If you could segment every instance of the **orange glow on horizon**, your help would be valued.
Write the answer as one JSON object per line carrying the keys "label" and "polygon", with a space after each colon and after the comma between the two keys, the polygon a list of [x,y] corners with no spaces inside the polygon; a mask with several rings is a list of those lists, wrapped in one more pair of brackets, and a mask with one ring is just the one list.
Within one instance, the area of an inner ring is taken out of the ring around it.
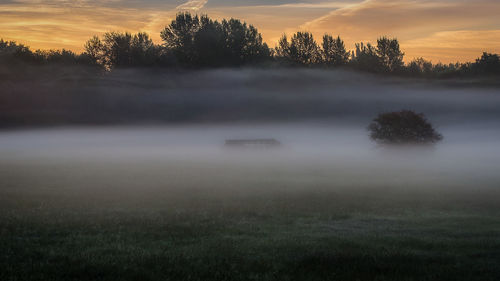
{"label": "orange glow on horizon", "polygon": [[347,49],[353,49],[354,43],[364,41],[375,42],[377,37],[385,35],[398,38],[407,61],[420,57],[442,63],[472,61],[484,51],[496,53],[500,53],[500,21],[496,19],[500,11],[500,2],[493,0],[466,1],[452,2],[448,0],[417,2],[409,0],[369,0],[353,2],[331,1],[320,1],[316,3],[300,4],[212,7],[208,6],[209,1],[198,1],[192,0],[165,10],[150,8],[93,6],[89,4],[73,5],[51,5],[19,3],[0,4],[0,38],[16,41],[27,45],[34,49],[67,49],[82,53],[84,42],[94,35],[99,35],[107,31],[148,32],[156,43],[161,43],[159,33],[171,20],[180,9],[207,14],[215,18],[239,18],[257,27],[270,47],[274,47],[280,36],[284,33],[290,34],[296,31],[303,30],[311,31],[319,42],[324,33],[341,36],[345,41]]}

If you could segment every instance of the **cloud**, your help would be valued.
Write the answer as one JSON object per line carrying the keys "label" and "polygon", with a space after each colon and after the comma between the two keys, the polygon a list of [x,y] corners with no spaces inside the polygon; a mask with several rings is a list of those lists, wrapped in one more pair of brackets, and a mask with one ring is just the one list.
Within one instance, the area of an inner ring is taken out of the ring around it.
{"label": "cloud", "polygon": [[[403,46],[412,48],[407,54],[415,55],[417,48],[410,45],[409,42],[431,42],[435,45],[437,38],[445,40],[458,40],[449,36],[444,39],[443,34],[461,34],[463,43],[469,40],[466,36],[474,37],[480,45],[485,46],[489,45],[488,39],[473,35],[475,31],[486,31],[500,29],[500,22],[496,19],[500,13],[500,2],[496,0],[463,0],[459,1],[443,0],[367,0],[360,3],[344,7],[330,12],[322,16],[301,25],[299,29],[312,31],[317,35],[328,33],[339,35],[346,41],[348,46],[352,48],[355,42],[366,41],[373,41],[384,35],[396,37],[401,41]],[[478,53],[480,47],[464,49],[455,59],[462,57],[470,57],[471,52]],[[441,48],[454,49],[450,46]],[[469,32],[457,33],[460,31],[467,31]],[[454,53],[461,52],[456,49]],[[443,61],[451,61],[450,58]]]}
{"label": "cloud", "polygon": [[0,5],[0,38],[17,41],[28,45],[33,48],[54,49],[67,48],[78,52],[83,50],[83,43],[94,35],[99,35],[108,31],[128,31],[133,32],[144,31],[150,33],[156,41],[160,42],[159,32],[175,15],[174,9],[163,12],[151,9],[141,9],[120,7],[92,6],[79,5],[81,6],[47,5],[36,6],[27,5]]}
{"label": "cloud", "polygon": [[182,10],[197,11],[203,8],[208,1],[209,0],[189,0],[189,1],[183,4],[176,7],[177,10]]}
{"label": "cloud", "polygon": [[483,53],[481,52],[500,53],[500,29],[496,30],[469,30],[451,31],[437,32],[427,37],[408,40],[402,43],[402,47],[405,51],[409,60],[418,57],[424,57],[435,62],[473,61]]}
{"label": "cloud", "polygon": [[144,31],[150,33],[156,42],[160,42],[159,34],[161,29],[171,21],[177,11],[184,10],[196,12],[201,9],[210,16],[218,19],[232,17],[239,18],[257,27],[270,46],[274,46],[283,32],[290,33],[300,30],[307,30],[313,32],[318,40],[325,33],[341,36],[346,42],[347,47],[352,49],[355,42],[366,41],[374,41],[381,35],[393,36],[399,39],[408,59],[422,56],[437,61],[440,55],[442,62],[463,61],[479,56],[482,51],[499,52],[497,32],[500,28],[500,22],[497,18],[500,13],[500,1],[496,0],[343,0],[335,1],[315,0],[142,0],[0,0],[0,38],[27,43],[34,48],[66,48],[81,52],[84,43],[90,36],[112,30],[133,32]]}

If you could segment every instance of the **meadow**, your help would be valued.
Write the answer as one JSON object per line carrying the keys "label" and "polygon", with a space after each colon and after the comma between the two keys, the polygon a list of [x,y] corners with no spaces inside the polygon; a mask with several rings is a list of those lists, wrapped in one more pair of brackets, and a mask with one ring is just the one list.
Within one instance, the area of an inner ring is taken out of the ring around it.
{"label": "meadow", "polygon": [[[271,126],[136,128],[45,129],[3,132],[0,137],[0,149],[3,156],[0,163],[0,280],[422,280],[498,280],[500,276],[500,177],[497,172],[496,137],[485,138],[489,129],[474,135],[442,128],[447,141],[431,150],[418,148],[401,151],[387,151],[370,144],[363,128],[272,125]],[[272,150],[229,151],[222,146],[225,137],[267,134],[272,131],[284,144],[283,148]]]}

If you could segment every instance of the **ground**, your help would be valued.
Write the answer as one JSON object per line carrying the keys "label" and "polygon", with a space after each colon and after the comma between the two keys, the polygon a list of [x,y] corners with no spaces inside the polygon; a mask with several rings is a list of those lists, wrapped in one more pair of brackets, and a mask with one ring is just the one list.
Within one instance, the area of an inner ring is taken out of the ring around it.
{"label": "ground", "polygon": [[449,181],[449,175],[434,174],[424,178],[398,178],[396,171],[383,168],[358,174],[353,168],[311,164],[289,165],[259,164],[242,162],[237,165],[191,161],[164,162],[71,160],[48,161],[38,160],[9,162],[3,159],[0,166],[0,280],[329,280],[500,280],[500,193],[496,181],[480,180]]}

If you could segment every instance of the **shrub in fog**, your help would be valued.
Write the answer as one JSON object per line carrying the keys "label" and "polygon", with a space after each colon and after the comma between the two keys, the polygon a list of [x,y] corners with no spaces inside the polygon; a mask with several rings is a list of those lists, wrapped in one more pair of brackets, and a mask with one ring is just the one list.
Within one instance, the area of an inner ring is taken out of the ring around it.
{"label": "shrub in fog", "polygon": [[379,114],[368,127],[371,139],[380,143],[389,144],[430,144],[440,141],[442,137],[433,127],[431,123],[427,120],[423,114],[418,114],[409,110],[405,110],[397,112],[392,112]]}

